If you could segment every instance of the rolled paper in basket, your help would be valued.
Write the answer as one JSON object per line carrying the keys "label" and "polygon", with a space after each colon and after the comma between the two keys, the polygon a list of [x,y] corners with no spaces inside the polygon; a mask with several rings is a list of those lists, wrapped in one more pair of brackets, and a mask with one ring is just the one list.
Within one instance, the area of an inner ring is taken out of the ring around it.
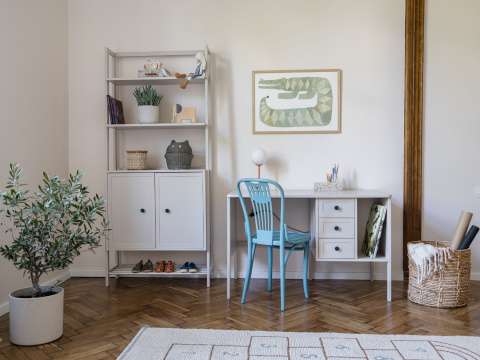
{"label": "rolled paper in basket", "polygon": [[458,248],[457,250],[464,250],[469,248],[471,244],[479,230],[478,226],[472,225],[468,231],[462,242]]}
{"label": "rolled paper in basket", "polygon": [[462,211],[456,228],[452,239],[450,249],[455,250],[457,250],[463,240],[465,236],[473,214],[469,212],[463,211]]}

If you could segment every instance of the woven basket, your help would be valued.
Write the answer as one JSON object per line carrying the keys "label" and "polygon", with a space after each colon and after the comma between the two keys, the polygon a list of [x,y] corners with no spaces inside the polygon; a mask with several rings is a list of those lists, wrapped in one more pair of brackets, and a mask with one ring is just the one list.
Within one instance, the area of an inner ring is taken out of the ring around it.
{"label": "woven basket", "polygon": [[126,151],[127,153],[127,170],[146,170],[147,151],[142,151],[136,150],[138,151]]}
{"label": "woven basket", "polygon": [[[471,259],[471,252],[469,248],[465,250],[454,250],[450,251],[451,258],[447,259],[443,269],[431,275],[419,283],[417,282],[420,276],[416,264],[408,253],[409,265],[408,300],[423,305],[440,308],[452,308],[464,306],[468,303],[470,283]],[[425,244],[431,245],[435,247],[447,247],[451,245],[451,242],[429,241],[421,241]],[[419,243],[420,241],[416,241],[410,243]]]}
{"label": "woven basket", "polygon": [[166,153],[165,156],[167,164],[168,169],[172,170],[185,169],[189,169],[191,166],[191,164],[193,156],[191,153]]}

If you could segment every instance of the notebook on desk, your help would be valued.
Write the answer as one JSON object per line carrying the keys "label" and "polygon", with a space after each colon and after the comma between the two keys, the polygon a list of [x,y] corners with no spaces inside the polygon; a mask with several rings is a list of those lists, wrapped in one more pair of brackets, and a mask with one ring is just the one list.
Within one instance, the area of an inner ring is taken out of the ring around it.
{"label": "notebook on desk", "polygon": [[381,205],[377,204],[373,204],[370,211],[367,223],[366,228],[364,239],[362,245],[362,252],[367,256],[371,258],[375,258],[378,250],[381,235],[384,222],[386,215],[386,206]]}

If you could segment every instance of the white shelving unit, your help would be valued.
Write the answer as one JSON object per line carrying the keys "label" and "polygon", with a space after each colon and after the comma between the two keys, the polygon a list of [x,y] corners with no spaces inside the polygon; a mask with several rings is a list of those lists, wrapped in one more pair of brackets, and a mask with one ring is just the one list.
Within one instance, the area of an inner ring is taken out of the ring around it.
{"label": "white shelving unit", "polygon": [[[180,51],[130,52],[115,52],[107,48],[105,52],[106,94],[120,99],[131,113],[134,102],[132,91],[123,91],[122,88],[151,84],[162,94],[173,94],[169,100],[183,103],[192,95],[188,87],[195,86],[204,88],[201,100],[202,113],[196,115],[202,121],[191,123],[172,123],[173,114],[166,118],[161,118],[160,123],[150,124],[138,124],[133,116],[127,117],[127,124],[111,124],[107,104],[105,105],[106,121],[106,138],[107,214],[112,230],[106,245],[106,283],[108,287],[110,277],[127,276],[136,277],[141,276],[206,277],[209,288],[213,267],[210,250],[209,199],[209,176],[211,165],[209,130],[210,110],[210,62],[208,46],[202,50]],[[168,258],[169,251],[194,252],[205,252],[205,264],[196,264],[199,269],[198,273],[180,273],[177,268],[183,264],[177,264],[175,273],[132,273],[133,264],[122,263],[122,254],[133,251],[145,251],[152,252],[151,259]],[[191,79],[186,90],[178,91],[178,87],[185,80],[172,77],[139,78],[132,76],[146,61],[152,59],[171,62],[194,59],[198,52],[204,52],[207,64],[204,75]],[[164,161],[164,152],[174,134],[186,132],[197,134],[199,131],[204,141],[198,141],[193,148],[201,151],[200,162],[190,169],[180,170],[168,170]],[[146,170],[126,170],[125,157],[121,156],[127,149],[129,138],[138,136],[139,130],[144,137],[152,137],[163,145],[156,147],[152,156],[158,165]],[[130,72],[125,64],[130,63]]]}

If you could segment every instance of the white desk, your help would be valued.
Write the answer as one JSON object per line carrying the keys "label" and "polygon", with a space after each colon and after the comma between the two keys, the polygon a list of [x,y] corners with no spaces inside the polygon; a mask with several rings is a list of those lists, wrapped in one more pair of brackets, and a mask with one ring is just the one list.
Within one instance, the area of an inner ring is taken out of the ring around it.
{"label": "white desk", "polygon": [[[311,248],[315,261],[343,262],[365,262],[370,263],[370,280],[373,280],[373,263],[382,262],[387,264],[387,301],[391,301],[391,195],[377,191],[361,190],[327,191],[293,190],[284,190],[285,199],[307,199],[309,206],[310,229],[312,237]],[[234,278],[237,278],[236,260],[237,252],[236,242],[242,239],[237,239],[237,206],[240,209],[237,191],[233,191],[227,195],[227,299],[230,299],[232,269]],[[385,205],[387,209],[386,217],[380,241],[381,245],[377,254],[376,258],[372,259],[363,254],[361,249],[371,205],[375,203]],[[328,228],[338,221],[345,230],[331,234]],[[278,198],[280,193],[272,191],[272,197]],[[241,215],[242,220],[240,226],[244,229],[244,219]],[[246,192],[243,197],[249,197]]]}

